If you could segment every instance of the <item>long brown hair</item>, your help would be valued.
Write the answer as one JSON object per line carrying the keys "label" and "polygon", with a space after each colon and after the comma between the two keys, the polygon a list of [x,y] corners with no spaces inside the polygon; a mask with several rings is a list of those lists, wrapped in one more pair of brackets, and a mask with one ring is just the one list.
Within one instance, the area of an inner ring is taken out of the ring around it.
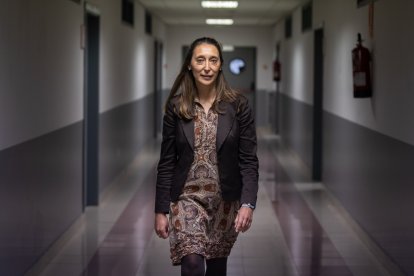
{"label": "long brown hair", "polygon": [[[207,37],[202,37],[193,41],[186,55],[179,74],[176,78],[173,85],[167,100],[167,104],[179,91],[179,95],[177,115],[178,115],[182,118],[190,120],[194,117],[193,107],[194,99],[197,94],[197,90],[194,77],[192,73],[188,68],[191,64],[191,60],[193,55],[194,49],[201,44],[209,44],[215,46],[219,53],[220,63],[222,66],[224,61],[223,58],[221,44],[213,38]],[[237,93],[231,89],[224,76],[223,72],[220,69],[216,81],[216,85],[217,95],[212,106],[216,112],[221,113],[224,111],[219,110],[218,103],[220,101],[225,101],[232,102],[237,98]]]}

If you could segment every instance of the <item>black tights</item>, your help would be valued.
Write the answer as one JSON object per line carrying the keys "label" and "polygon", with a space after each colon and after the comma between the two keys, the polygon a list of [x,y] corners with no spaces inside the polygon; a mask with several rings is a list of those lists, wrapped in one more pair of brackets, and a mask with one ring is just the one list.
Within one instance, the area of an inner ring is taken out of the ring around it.
{"label": "black tights", "polygon": [[217,258],[206,260],[207,266],[206,276],[226,276],[227,263],[227,259],[226,257],[224,258]]}
{"label": "black tights", "polygon": [[204,276],[205,267],[204,260],[203,256],[196,254],[191,254],[184,256],[181,260],[181,276]]}
{"label": "black tights", "polygon": [[205,273],[205,268],[204,257],[200,255],[196,254],[190,254],[183,257],[181,261],[181,276],[226,276],[227,258],[217,258],[206,260],[207,267],[207,271]]}

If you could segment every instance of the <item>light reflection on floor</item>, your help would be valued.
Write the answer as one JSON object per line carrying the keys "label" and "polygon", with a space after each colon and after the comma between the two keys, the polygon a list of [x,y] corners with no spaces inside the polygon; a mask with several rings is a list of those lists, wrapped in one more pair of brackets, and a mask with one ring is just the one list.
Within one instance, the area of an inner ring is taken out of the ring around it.
{"label": "light reflection on floor", "polygon": [[[258,207],[254,214],[254,222],[251,230],[240,235],[228,261],[228,275],[240,276],[293,275],[353,275],[368,276],[388,275],[382,266],[383,260],[374,255],[367,247],[366,238],[355,227],[335,200],[324,188],[323,184],[309,182],[307,169],[299,159],[281,146],[277,137],[261,135],[259,142],[260,176],[260,185],[258,197]],[[147,276],[154,275],[180,275],[180,267],[173,267],[170,262],[168,241],[157,238],[152,231],[153,223],[153,205],[155,178],[155,167],[159,153],[158,142],[147,147],[115,182],[106,193],[99,207],[88,208],[83,216],[62,239],[59,246],[55,246],[35,267],[30,275],[54,276],[93,275]]]}

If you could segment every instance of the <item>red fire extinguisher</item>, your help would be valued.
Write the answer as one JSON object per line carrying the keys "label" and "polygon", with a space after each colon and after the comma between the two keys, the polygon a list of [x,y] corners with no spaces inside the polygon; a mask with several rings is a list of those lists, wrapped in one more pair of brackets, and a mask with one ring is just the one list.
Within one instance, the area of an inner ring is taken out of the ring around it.
{"label": "red fire extinguisher", "polygon": [[273,64],[273,80],[277,82],[279,82],[281,79],[281,65],[278,59],[276,59]]}
{"label": "red fire extinguisher", "polygon": [[273,80],[277,82],[279,82],[281,79],[281,65],[279,61],[280,47],[280,43],[277,43],[276,48],[276,57],[274,62],[273,63]]}
{"label": "red fire extinguisher", "polygon": [[370,67],[371,65],[371,55],[368,49],[362,46],[362,41],[360,32],[358,35],[358,43],[356,47],[352,51],[353,78],[353,93],[355,98],[363,98],[372,96],[371,73]]}

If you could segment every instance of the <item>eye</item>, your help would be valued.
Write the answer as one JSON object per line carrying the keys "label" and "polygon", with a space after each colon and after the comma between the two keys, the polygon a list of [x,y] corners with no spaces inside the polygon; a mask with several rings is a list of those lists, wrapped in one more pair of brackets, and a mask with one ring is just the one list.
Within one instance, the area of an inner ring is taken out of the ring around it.
{"label": "eye", "polygon": [[213,65],[217,65],[218,61],[218,59],[217,58],[212,58],[210,61]]}
{"label": "eye", "polygon": [[197,58],[196,61],[196,63],[200,65],[204,63],[204,59],[202,58]]}

